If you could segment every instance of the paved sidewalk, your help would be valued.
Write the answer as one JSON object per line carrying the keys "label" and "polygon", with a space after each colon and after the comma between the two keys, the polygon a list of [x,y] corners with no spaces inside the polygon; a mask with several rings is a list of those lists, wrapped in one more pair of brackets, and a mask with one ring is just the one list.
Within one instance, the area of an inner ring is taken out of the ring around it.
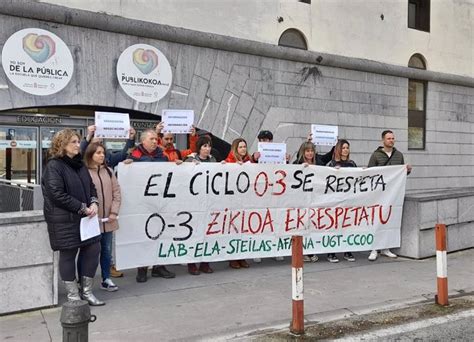
{"label": "paved sidewalk", "polygon": [[[171,266],[178,276],[174,279],[151,278],[144,284],[135,283],[135,270],[125,271],[125,278],[115,279],[120,291],[112,293],[96,289],[96,295],[107,302],[106,306],[92,308],[92,313],[97,315],[97,321],[89,325],[90,341],[116,341],[223,340],[244,335],[250,331],[271,327],[288,325],[291,318],[291,260],[287,258],[282,263],[267,258],[260,264],[252,264],[250,269],[230,270],[225,263],[212,264],[216,273],[197,276],[188,275],[184,266]],[[434,296],[436,289],[436,260],[432,258],[424,260],[392,259],[381,257],[376,262],[368,262],[366,253],[355,253],[357,261],[353,263],[342,261],[337,264],[328,263],[323,256],[317,263],[305,264],[304,278],[305,294],[305,318],[311,321],[325,321],[351,315],[368,313],[383,307],[395,307]],[[62,341],[62,331],[59,321],[61,307],[0,317],[0,341]],[[448,254],[448,276],[450,294],[474,291],[474,249]],[[59,300],[64,301],[64,293]]]}

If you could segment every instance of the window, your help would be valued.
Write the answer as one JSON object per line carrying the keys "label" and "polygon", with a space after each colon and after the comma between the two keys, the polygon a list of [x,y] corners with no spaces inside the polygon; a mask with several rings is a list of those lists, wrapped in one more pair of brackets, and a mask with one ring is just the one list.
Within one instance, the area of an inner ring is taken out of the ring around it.
{"label": "window", "polygon": [[419,54],[414,54],[409,60],[408,66],[412,68],[414,68],[426,70],[426,64],[423,56]]}
{"label": "window", "polygon": [[288,29],[282,33],[281,37],[280,37],[278,45],[288,47],[300,49],[307,50],[307,45],[306,40],[303,34],[299,31],[295,29]]}
{"label": "window", "polygon": [[[409,80],[408,89],[408,148],[414,150],[425,150],[426,107],[426,94],[427,84],[425,81],[415,80]],[[424,58],[419,54],[415,54],[410,59],[408,65],[409,67],[426,70],[426,64]]]}
{"label": "window", "polygon": [[298,0],[298,2],[306,3],[307,4],[311,4],[311,0]]}
{"label": "window", "polygon": [[430,0],[408,0],[408,27],[410,28],[427,32],[430,32]]}

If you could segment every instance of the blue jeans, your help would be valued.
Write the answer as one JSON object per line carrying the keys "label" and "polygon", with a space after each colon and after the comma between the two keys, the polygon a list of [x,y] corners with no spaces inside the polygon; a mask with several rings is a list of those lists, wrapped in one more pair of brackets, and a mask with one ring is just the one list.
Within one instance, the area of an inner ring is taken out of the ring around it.
{"label": "blue jeans", "polygon": [[100,262],[102,279],[104,280],[110,277],[110,272],[112,253],[112,244],[113,232],[105,232],[101,234],[101,242],[100,240],[101,245]]}

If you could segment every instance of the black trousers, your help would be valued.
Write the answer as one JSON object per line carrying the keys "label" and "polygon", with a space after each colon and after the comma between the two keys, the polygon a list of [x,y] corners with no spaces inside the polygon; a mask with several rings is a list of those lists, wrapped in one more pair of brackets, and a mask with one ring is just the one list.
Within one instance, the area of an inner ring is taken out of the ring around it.
{"label": "black trousers", "polygon": [[[76,270],[79,277],[84,276],[92,278],[94,277],[99,263],[100,247],[100,241],[92,244],[78,248],[70,249],[60,250],[59,267],[59,271],[62,281],[74,281],[76,278]],[[77,258],[77,265],[76,262],[76,256]]]}

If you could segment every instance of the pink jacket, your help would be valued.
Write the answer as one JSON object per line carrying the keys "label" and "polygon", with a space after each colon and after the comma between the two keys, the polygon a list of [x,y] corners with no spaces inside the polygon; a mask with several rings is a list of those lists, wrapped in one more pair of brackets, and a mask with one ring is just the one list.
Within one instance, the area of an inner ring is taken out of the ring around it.
{"label": "pink jacket", "polygon": [[89,168],[89,172],[97,191],[97,196],[99,200],[99,204],[98,215],[101,229],[101,232],[110,232],[118,229],[118,221],[101,223],[100,220],[103,218],[108,218],[110,214],[114,214],[118,215],[121,202],[121,194],[118,182],[113,172],[109,167],[107,171],[106,166],[101,166],[98,168]]}

